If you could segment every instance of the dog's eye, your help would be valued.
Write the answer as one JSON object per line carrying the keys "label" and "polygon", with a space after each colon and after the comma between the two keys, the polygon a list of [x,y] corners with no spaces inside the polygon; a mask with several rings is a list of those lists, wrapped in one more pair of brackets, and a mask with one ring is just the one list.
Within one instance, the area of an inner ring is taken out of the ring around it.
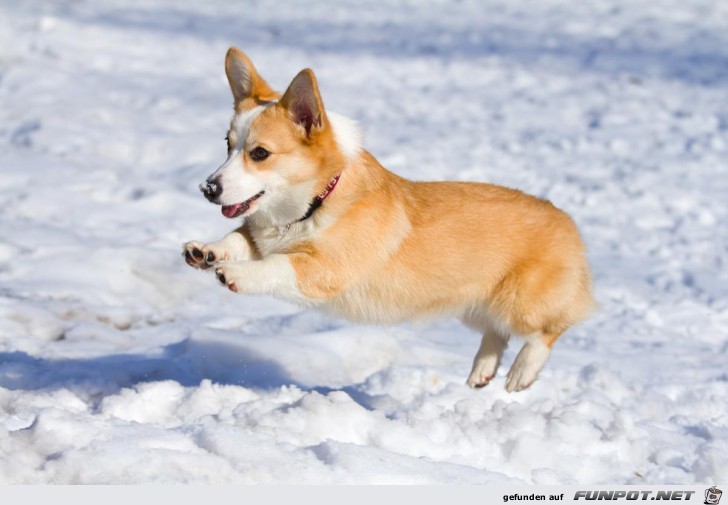
{"label": "dog's eye", "polygon": [[259,146],[250,151],[250,156],[252,160],[257,162],[265,160],[271,153],[264,148]]}

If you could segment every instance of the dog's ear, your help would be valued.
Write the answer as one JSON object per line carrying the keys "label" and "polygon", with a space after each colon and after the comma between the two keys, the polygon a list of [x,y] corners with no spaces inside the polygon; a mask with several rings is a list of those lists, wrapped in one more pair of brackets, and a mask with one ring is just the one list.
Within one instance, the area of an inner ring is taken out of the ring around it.
{"label": "dog's ear", "polygon": [[227,53],[225,63],[225,70],[234,98],[236,105],[240,102],[246,99],[251,98],[257,101],[272,101],[278,98],[279,94],[273,90],[259,74],[252,62],[245,53],[235,47],[231,47]]}
{"label": "dog's ear", "polygon": [[280,105],[284,107],[288,112],[291,119],[296,123],[304,127],[306,134],[310,137],[312,133],[322,131],[326,125],[327,119],[315,76],[312,70],[308,69],[304,69],[295,77],[284,94],[280,101]]}

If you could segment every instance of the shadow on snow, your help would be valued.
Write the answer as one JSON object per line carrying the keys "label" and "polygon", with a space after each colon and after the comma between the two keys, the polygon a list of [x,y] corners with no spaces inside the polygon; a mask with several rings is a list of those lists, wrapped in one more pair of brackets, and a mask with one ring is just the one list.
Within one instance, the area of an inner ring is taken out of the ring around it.
{"label": "shadow on snow", "polygon": [[353,385],[337,388],[307,385],[296,382],[278,363],[261,357],[248,349],[218,342],[204,342],[187,340],[165,346],[158,355],[120,354],[89,358],[69,359],[52,359],[38,358],[23,352],[0,353],[0,386],[6,389],[32,391],[66,389],[97,398],[115,394],[125,388],[129,388],[141,383],[161,381],[174,381],[185,387],[196,387],[205,379],[217,384],[241,386],[255,390],[273,390],[285,386],[294,386],[304,391],[325,394],[334,391],[343,391],[364,408],[372,409],[371,397]]}

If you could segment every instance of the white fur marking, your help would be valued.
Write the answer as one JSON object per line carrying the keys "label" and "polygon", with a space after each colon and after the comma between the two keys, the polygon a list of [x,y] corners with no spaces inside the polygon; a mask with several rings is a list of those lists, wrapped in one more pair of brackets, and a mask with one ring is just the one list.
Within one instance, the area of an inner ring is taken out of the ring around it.
{"label": "white fur marking", "polygon": [[508,339],[507,332],[505,335],[492,330],[487,332],[483,335],[480,347],[474,361],[471,373],[467,380],[467,384],[471,387],[482,387],[488,384],[497,371],[504,351],[507,346]]}
{"label": "white fur marking", "polygon": [[299,289],[296,275],[288,257],[282,254],[273,254],[257,261],[222,262],[215,267],[218,274],[223,274],[228,285],[235,284],[238,293],[242,293],[275,296],[291,302],[309,304],[312,300],[303,295]]}
{"label": "white fur marking", "polygon": [[506,391],[511,392],[520,391],[529,387],[536,379],[539,373],[545,364],[550,354],[550,350],[546,344],[541,339],[539,334],[535,334],[528,337],[526,342],[516,358],[508,373],[506,380]]}
{"label": "white fur marking", "polygon": [[206,247],[214,252],[218,259],[223,259],[234,261],[250,260],[252,256],[252,251],[250,246],[241,233],[235,231],[228,234],[219,241],[209,244]]}
{"label": "white fur marking", "polygon": [[203,258],[199,260],[195,258],[196,264],[190,265],[198,269],[206,264],[206,259],[209,253],[212,252],[216,262],[221,261],[235,261],[250,260],[252,257],[252,251],[250,246],[241,233],[235,231],[228,234],[218,241],[205,244],[197,241],[190,241],[183,245],[183,249],[191,254],[194,248],[202,252]]}
{"label": "white fur marking", "polygon": [[336,141],[339,148],[347,158],[352,159],[356,157],[362,149],[362,134],[360,129],[354,120],[333,112],[327,112],[328,119],[333,129]]}
{"label": "white fur marking", "polygon": [[232,205],[243,202],[264,189],[263,181],[244,170],[242,154],[252,121],[270,104],[266,104],[235,115],[232,121],[232,125],[235,132],[236,142],[227,159],[210,177],[213,178],[218,177],[223,190],[219,200],[222,205]]}
{"label": "white fur marking", "polygon": [[[305,214],[311,202],[311,195],[315,181],[305,181],[296,185],[291,185],[283,178],[269,182],[270,191],[266,196],[266,206],[256,213],[250,216],[254,228],[283,227],[295,221]],[[289,163],[286,168],[290,169],[296,166]],[[261,252],[267,248],[260,243]],[[272,169],[271,176],[276,172]]]}
{"label": "white fur marking", "polygon": [[264,110],[273,104],[273,102],[258,106],[246,111],[236,114],[232,121],[232,126],[236,133],[236,144],[233,150],[239,152],[244,148],[245,142],[249,133],[250,126],[255,118]]}

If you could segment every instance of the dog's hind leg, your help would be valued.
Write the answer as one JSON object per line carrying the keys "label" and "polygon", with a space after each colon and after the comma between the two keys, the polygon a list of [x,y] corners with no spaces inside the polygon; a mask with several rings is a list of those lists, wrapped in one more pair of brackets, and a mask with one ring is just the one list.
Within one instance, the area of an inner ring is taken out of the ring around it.
{"label": "dog's hind leg", "polygon": [[544,366],[550,355],[551,347],[559,335],[548,334],[539,332],[528,336],[524,345],[517,356],[507,375],[506,382],[506,390],[509,392],[517,392],[528,388],[536,379],[539,373]]}
{"label": "dog's hind leg", "polygon": [[504,351],[508,344],[509,334],[503,329],[496,329],[490,323],[486,328],[483,335],[480,347],[474,359],[472,370],[467,380],[467,385],[473,388],[480,388],[486,386],[494,376],[499,366]]}
{"label": "dog's hind leg", "polygon": [[492,310],[503,320],[507,322],[513,333],[523,337],[526,341],[511,367],[506,379],[506,390],[510,392],[520,391],[529,387],[537,378],[549,357],[552,347],[558,338],[572,325],[582,319],[592,305],[592,300],[588,270],[584,261],[568,264],[553,259],[547,262],[541,261],[532,261],[516,269],[499,284],[492,303]]}

